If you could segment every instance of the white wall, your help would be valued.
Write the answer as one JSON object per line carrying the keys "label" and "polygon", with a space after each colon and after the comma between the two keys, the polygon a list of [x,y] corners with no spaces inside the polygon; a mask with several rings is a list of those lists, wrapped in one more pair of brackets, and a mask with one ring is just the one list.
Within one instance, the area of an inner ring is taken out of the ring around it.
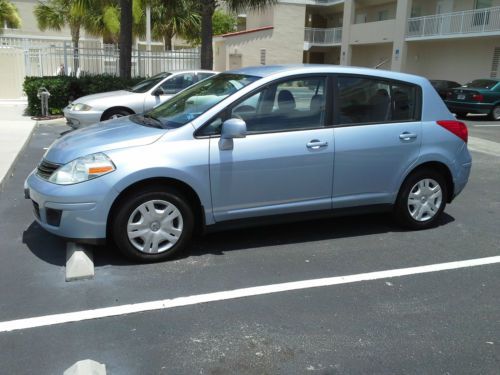
{"label": "white wall", "polygon": [[[215,42],[214,49],[214,69],[222,71],[229,68],[229,54],[242,54],[242,67],[249,66],[260,65],[260,49],[266,49],[266,65],[277,64],[285,64],[302,63],[303,59],[304,29],[303,23],[305,18],[305,5],[279,4],[274,7],[272,25],[261,23],[259,26],[253,21],[246,25],[249,28],[268,26],[274,26],[274,29],[267,30],[249,33],[223,38]],[[222,49],[221,41],[226,46]],[[290,20],[301,20],[296,22]],[[271,18],[262,18],[268,20]]]}
{"label": "white wall", "polygon": [[430,79],[439,79],[452,80],[461,83],[465,83],[474,79],[489,77],[491,72],[493,52],[495,47],[500,47],[500,37],[481,38],[473,37],[475,38],[451,39],[440,41],[412,42],[408,43],[408,47],[406,67],[405,71],[424,76]]}
{"label": "white wall", "polygon": [[378,64],[387,59],[387,63],[381,66],[380,69],[391,70],[392,44],[391,42],[386,44],[369,45],[357,46],[352,46],[352,56],[351,65],[356,66],[374,68]]}

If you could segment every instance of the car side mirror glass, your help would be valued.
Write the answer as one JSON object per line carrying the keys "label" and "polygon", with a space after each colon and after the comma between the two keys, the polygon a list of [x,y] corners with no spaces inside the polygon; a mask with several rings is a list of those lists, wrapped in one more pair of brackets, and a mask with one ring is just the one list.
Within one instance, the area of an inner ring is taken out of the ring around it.
{"label": "car side mirror glass", "polygon": [[233,139],[236,138],[246,138],[247,129],[245,121],[241,119],[236,118],[232,118],[225,121],[222,125],[221,132],[221,136],[219,142],[219,146],[220,150],[232,150],[234,146]]}

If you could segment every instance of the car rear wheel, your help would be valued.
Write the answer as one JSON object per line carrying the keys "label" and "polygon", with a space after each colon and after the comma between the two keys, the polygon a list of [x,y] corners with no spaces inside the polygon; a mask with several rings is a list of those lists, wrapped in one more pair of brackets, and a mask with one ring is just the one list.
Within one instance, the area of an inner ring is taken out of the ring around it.
{"label": "car rear wheel", "polygon": [[128,116],[132,114],[131,112],[125,109],[111,109],[103,114],[102,119],[102,121],[119,118],[121,117]]}
{"label": "car rear wheel", "polygon": [[158,186],[144,189],[125,199],[118,206],[112,225],[112,233],[114,241],[121,252],[130,259],[142,262],[149,262],[162,261],[170,258],[180,251],[186,248],[191,239],[194,226],[194,218],[192,209],[183,195],[175,190]]}
{"label": "car rear wheel", "polygon": [[498,121],[500,120],[500,105],[496,105],[492,110],[490,114],[490,116],[493,120]]}
{"label": "car rear wheel", "polygon": [[395,208],[395,219],[403,226],[413,229],[426,229],[434,226],[446,206],[447,188],[445,180],[441,174],[431,169],[423,169],[415,172],[408,177],[403,184],[399,192]]}

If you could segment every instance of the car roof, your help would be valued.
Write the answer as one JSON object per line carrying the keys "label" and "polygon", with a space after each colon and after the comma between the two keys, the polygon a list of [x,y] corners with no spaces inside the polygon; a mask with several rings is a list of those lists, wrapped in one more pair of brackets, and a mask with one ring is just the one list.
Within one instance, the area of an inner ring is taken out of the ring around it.
{"label": "car roof", "polygon": [[251,75],[261,77],[263,78],[275,75],[280,75],[286,72],[296,74],[323,73],[357,74],[375,76],[384,78],[411,82],[420,84],[428,80],[425,78],[420,76],[404,73],[384,70],[359,67],[319,64],[285,64],[283,65],[272,65],[247,67],[228,71],[226,73]]}

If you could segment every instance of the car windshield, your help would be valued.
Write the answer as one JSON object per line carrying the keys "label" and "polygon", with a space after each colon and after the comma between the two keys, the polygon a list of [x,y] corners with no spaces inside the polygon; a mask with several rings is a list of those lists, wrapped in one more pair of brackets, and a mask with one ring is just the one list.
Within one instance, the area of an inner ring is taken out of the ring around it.
{"label": "car windshield", "polygon": [[251,83],[259,79],[260,77],[251,76],[239,74],[230,74],[222,73],[200,82],[183,91],[148,113],[149,116],[159,120],[165,128],[176,128],[182,126],[196,118],[200,115],[226,98]]}
{"label": "car windshield", "polygon": [[167,77],[171,75],[171,73],[168,73],[164,72],[166,73],[161,73],[154,76],[150,78],[140,82],[134,86],[128,89],[130,91],[136,93],[144,93],[148,91]]}
{"label": "car windshield", "polygon": [[475,80],[470,83],[466,85],[466,87],[473,88],[488,89],[492,89],[498,82],[494,80]]}

